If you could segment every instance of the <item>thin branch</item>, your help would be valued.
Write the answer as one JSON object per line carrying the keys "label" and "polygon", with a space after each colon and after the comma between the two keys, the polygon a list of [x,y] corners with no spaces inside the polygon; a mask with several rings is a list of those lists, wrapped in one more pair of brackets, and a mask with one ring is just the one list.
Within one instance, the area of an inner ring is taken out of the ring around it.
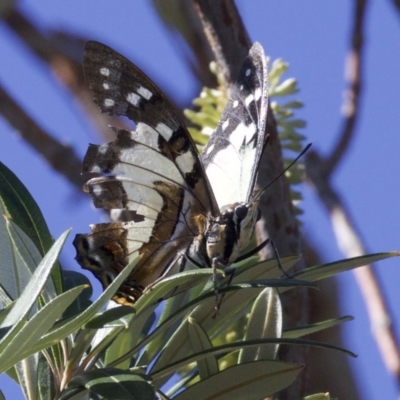
{"label": "thin branch", "polygon": [[[47,64],[55,76],[80,102],[103,137],[109,140],[113,140],[114,136],[108,126],[112,120],[99,112],[99,110],[92,100],[92,95],[85,81],[81,64],[83,45],[85,40],[64,34],[62,40],[60,40],[60,35],[45,35],[25,16],[18,9],[13,9],[8,13],[4,19],[6,26],[24,42],[35,54],[40,59]],[[67,55],[65,43],[68,41],[70,49]]]}
{"label": "thin branch", "polygon": [[203,29],[214,54],[219,70],[225,81],[226,86],[229,87],[235,80],[238,75],[242,60],[246,57],[251,46],[251,42],[234,2],[230,0],[221,0],[216,2],[211,0],[195,0],[194,3],[196,9],[203,24]]}
{"label": "thin branch", "polygon": [[339,139],[329,158],[325,162],[325,171],[327,175],[332,174],[339,162],[342,160],[345,153],[348,149],[355,132],[355,126],[359,119],[359,106],[363,80],[362,69],[363,62],[364,28],[367,0],[355,0],[354,22],[352,30],[351,48],[347,57],[346,68],[346,76],[348,80],[348,88],[344,94],[344,102],[342,106],[342,111],[344,115],[343,127],[339,135]]}
{"label": "thin branch", "polygon": [[[371,323],[372,331],[384,361],[388,370],[395,376],[400,388],[400,349],[397,343],[393,325],[391,324],[392,318],[384,297],[379,283],[371,265],[354,270],[355,277],[364,300]],[[306,167],[307,173],[307,177],[317,191],[320,199],[324,205],[331,219],[331,222],[339,247],[346,257],[354,257],[366,254],[366,249],[349,215],[340,197],[332,187],[330,182],[323,177],[318,171],[318,167],[320,163],[316,154],[307,157]]]}
{"label": "thin branch", "polygon": [[400,12],[400,0],[392,0],[393,5],[395,6],[398,12]]}
{"label": "thin branch", "polygon": [[[197,12],[194,8],[192,1],[182,0],[173,0],[173,7],[170,2],[159,0],[151,0],[161,20],[173,36],[171,41],[173,45],[177,47],[180,55],[184,57],[193,74],[202,86],[213,87],[217,84],[216,76],[210,71],[210,62],[214,59]],[[178,36],[179,35],[184,39],[192,52],[190,55]]]}
{"label": "thin branch", "polygon": [[46,161],[57,171],[65,177],[72,183],[80,188],[84,182],[81,176],[81,168],[82,162],[70,146],[61,143],[56,140],[48,133],[41,128],[11,97],[0,85],[0,113],[33,148],[43,155]]}
{"label": "thin branch", "polygon": [[[354,129],[359,117],[359,111],[360,95],[363,81],[362,76],[364,25],[367,1],[363,0],[355,0],[355,7],[353,23],[351,47],[348,66],[350,73],[349,79],[350,81],[347,99],[344,107],[345,115],[344,125],[339,137],[338,144],[328,159],[324,159],[316,152],[310,152],[306,158],[306,171],[308,183],[313,186],[330,217],[334,233],[339,247],[346,257],[358,256],[366,253],[365,246],[338,193],[333,189],[330,178],[336,167],[343,157],[354,134]],[[355,277],[365,302],[377,344],[387,368],[396,378],[397,382],[400,388],[400,351],[393,328],[389,322],[391,320],[390,313],[378,281],[371,266],[367,266],[354,271]]]}

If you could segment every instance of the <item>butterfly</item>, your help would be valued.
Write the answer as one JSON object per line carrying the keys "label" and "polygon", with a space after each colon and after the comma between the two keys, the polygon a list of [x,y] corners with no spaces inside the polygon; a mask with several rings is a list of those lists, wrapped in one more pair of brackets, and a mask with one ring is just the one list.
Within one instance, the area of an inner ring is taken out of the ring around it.
{"label": "butterfly", "polygon": [[95,207],[111,210],[123,210],[135,213],[141,220],[116,221],[91,225],[91,233],[77,235],[74,242],[77,253],[76,260],[85,269],[91,270],[105,289],[133,259],[140,257],[131,274],[114,295],[113,300],[122,304],[133,304],[147,288],[167,274],[185,270],[188,260],[197,267],[225,269],[238,260],[249,243],[260,215],[255,185],[260,158],[266,143],[265,129],[268,105],[268,89],[266,60],[263,48],[258,42],[253,45],[243,63],[237,80],[233,86],[229,100],[218,125],[200,155],[181,117],[161,91],[141,70],[127,59],[106,45],[90,40],[86,44],[83,64],[85,77],[94,96],[94,101],[102,111],[111,115],[126,116],[136,124],[135,132],[113,127],[117,140],[106,144],[89,146],[83,162],[83,173],[97,173],[103,176],[89,179],[83,190],[91,195]]}

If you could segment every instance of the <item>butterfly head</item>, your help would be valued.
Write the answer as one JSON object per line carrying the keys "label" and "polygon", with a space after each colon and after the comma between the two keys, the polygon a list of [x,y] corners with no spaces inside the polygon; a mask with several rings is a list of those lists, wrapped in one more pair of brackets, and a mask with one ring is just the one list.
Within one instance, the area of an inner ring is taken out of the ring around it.
{"label": "butterfly head", "polygon": [[217,267],[225,268],[235,261],[247,246],[253,234],[256,222],[260,219],[260,213],[257,202],[251,202],[249,203],[238,203],[224,208],[219,216],[212,220],[206,233],[206,247],[207,255],[212,264],[217,264]]}

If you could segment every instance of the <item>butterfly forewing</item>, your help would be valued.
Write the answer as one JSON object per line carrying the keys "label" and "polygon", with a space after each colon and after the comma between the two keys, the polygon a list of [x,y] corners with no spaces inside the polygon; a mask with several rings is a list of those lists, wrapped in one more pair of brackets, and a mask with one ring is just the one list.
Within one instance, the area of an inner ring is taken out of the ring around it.
{"label": "butterfly forewing", "polygon": [[216,129],[202,153],[202,160],[220,209],[233,203],[247,203],[253,193],[259,162],[265,143],[265,129],[268,101],[268,88],[266,60],[262,46],[255,42],[243,63],[238,79],[232,89],[232,94]]}
{"label": "butterfly forewing", "polygon": [[[134,139],[150,147],[173,162],[178,172],[182,175],[182,179],[204,210],[210,210],[216,214],[218,210],[211,189],[207,180],[203,179],[204,173],[203,167],[199,159],[196,147],[180,117],[168,100],[152,81],[137,67],[123,56],[103,44],[93,41],[86,42],[83,65],[85,77],[94,95],[94,101],[98,104],[102,111],[114,115],[126,116],[137,124],[137,131],[139,135]],[[156,166],[152,156],[149,161],[151,169]],[[118,164],[118,159],[113,161]]]}

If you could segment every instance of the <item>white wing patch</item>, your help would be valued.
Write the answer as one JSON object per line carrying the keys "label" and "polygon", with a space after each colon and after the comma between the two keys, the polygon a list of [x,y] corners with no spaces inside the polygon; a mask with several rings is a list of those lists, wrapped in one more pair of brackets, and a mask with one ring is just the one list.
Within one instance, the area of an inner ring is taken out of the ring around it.
{"label": "white wing patch", "polygon": [[130,93],[126,96],[126,100],[131,104],[136,107],[139,103],[141,97],[138,94],[134,93]]}
{"label": "white wing patch", "polygon": [[152,96],[153,95],[151,91],[141,86],[137,90],[138,93],[147,100],[149,100]]}
{"label": "white wing patch", "polygon": [[254,101],[254,96],[251,94],[247,96],[245,100],[245,105],[248,106]]}
{"label": "white wing patch", "polygon": [[106,107],[110,107],[114,106],[115,103],[114,100],[113,100],[109,98],[105,98],[104,101],[104,106]]}
{"label": "white wing patch", "polygon": [[162,124],[161,122],[157,124],[155,128],[163,138],[167,141],[170,139],[173,133],[173,130],[163,123]]}
{"label": "white wing patch", "polygon": [[175,161],[183,172],[188,173],[193,170],[193,166],[194,166],[196,160],[194,159],[192,154],[189,151],[178,156],[175,160]]}
{"label": "white wing patch", "polygon": [[110,75],[110,70],[108,68],[104,67],[100,68],[100,74],[107,77]]}

